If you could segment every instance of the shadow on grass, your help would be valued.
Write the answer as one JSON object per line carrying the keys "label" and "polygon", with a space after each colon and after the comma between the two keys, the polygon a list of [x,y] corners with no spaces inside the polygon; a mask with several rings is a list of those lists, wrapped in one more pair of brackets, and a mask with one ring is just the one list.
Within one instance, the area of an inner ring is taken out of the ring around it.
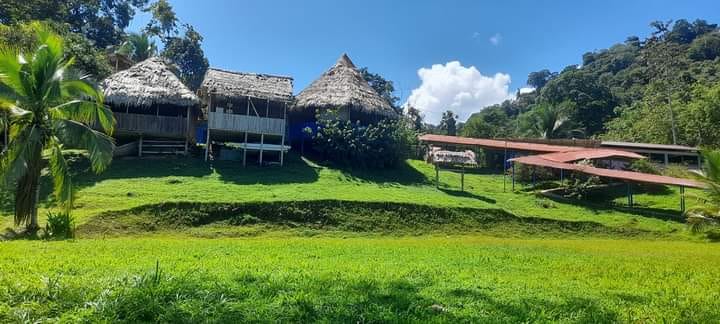
{"label": "shadow on grass", "polygon": [[632,208],[622,205],[616,204],[611,201],[604,201],[593,198],[592,200],[581,200],[569,198],[560,198],[552,196],[543,196],[543,197],[562,204],[571,204],[582,208],[592,213],[597,214],[609,211],[618,211],[634,215],[658,219],[667,221],[684,222],[681,212],[678,210],[659,208],[654,208],[640,205],[636,203]]}
{"label": "shadow on grass", "polygon": [[469,198],[474,199],[480,200],[488,203],[495,204],[496,200],[494,199],[479,195],[467,191],[453,190],[442,188],[437,189],[441,191],[446,194],[457,197]]}
{"label": "shadow on grass", "polygon": [[271,185],[276,184],[309,183],[316,182],[319,177],[319,172],[321,168],[295,154],[288,154],[285,159],[283,166],[260,166],[254,163],[250,163],[243,167],[241,161],[214,161],[210,164],[213,170],[218,173],[222,181],[240,185],[255,184],[260,184]]}
{"label": "shadow on grass", "polygon": [[329,167],[337,169],[347,178],[353,181],[370,183],[383,184],[416,185],[424,185],[432,183],[424,174],[412,167],[406,160],[394,168],[378,169],[369,169],[354,167],[340,166],[329,163],[323,163]]}
{"label": "shadow on grass", "polygon": [[517,301],[507,301],[499,300],[491,296],[488,289],[467,289],[462,288],[449,291],[448,296],[463,300],[471,300],[483,304],[483,309],[490,313],[490,319],[519,323],[523,322],[534,321],[560,321],[572,319],[572,322],[583,323],[606,323],[619,322],[618,313],[604,307],[599,301],[582,297],[570,297],[559,302],[536,298],[521,298]]}

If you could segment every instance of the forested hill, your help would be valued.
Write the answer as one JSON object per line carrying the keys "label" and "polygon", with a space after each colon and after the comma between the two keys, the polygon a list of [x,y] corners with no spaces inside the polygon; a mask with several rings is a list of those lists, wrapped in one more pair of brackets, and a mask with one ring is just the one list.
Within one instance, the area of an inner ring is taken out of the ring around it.
{"label": "forested hill", "polygon": [[582,58],[582,65],[569,65],[559,73],[546,70],[530,73],[527,84],[536,88],[534,92],[518,95],[516,99],[486,108],[470,117],[462,130],[462,135],[477,137],[499,137],[514,136],[555,138],[570,137],[583,137],[642,142],[720,147],[720,31],[717,25],[699,19],[693,22],[678,20],[674,22],[654,22],[649,25],[654,31],[646,40],[631,35],[626,40],[607,49],[585,53]]}

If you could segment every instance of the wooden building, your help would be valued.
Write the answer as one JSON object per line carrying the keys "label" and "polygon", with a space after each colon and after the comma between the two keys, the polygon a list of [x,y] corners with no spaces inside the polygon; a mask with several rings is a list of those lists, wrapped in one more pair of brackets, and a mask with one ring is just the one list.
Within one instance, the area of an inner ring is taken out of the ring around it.
{"label": "wooden building", "polygon": [[106,103],[111,107],[116,121],[115,136],[120,142],[137,141],[138,155],[149,154],[171,154],[182,153],[187,154],[192,137],[194,126],[199,111],[200,99],[179,80],[164,60],[158,57],[153,57],[124,70],[111,75],[102,82],[102,87]]}
{"label": "wooden building", "polygon": [[[293,99],[293,79],[289,77],[260,74],[233,72],[212,68],[207,71],[199,92],[204,104],[204,110],[207,115],[207,126],[205,158],[207,160],[211,154],[213,158],[226,159],[234,151],[229,147],[235,147],[241,149],[243,165],[247,164],[248,154],[257,155],[258,163],[269,162],[267,155],[277,155],[277,160],[281,166],[284,160],[284,155],[289,148],[286,144],[286,122],[287,110]],[[217,153],[213,151],[213,147],[220,147]]]}
{"label": "wooden building", "polygon": [[303,135],[302,131],[306,126],[316,130],[316,114],[321,114],[329,109],[338,109],[338,117],[344,120],[359,121],[363,123],[375,122],[387,118],[396,118],[398,114],[385,99],[378,94],[368,83],[347,55],[343,54],[332,67],[301,92],[297,95],[295,103],[291,108],[289,115],[290,125],[290,135],[294,141]]}

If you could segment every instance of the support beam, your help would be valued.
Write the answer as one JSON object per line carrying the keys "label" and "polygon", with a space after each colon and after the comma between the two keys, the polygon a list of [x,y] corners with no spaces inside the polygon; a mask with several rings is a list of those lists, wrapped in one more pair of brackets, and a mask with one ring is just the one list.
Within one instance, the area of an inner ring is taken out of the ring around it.
{"label": "support beam", "polygon": [[512,165],[512,190],[514,193],[515,189],[515,163],[513,160]]}
{"label": "support beam", "polygon": [[564,170],[562,169],[560,169],[560,186],[562,187],[564,183]]}
{"label": "support beam", "polygon": [[286,114],[287,106],[287,102],[284,102],[283,107],[283,119],[284,123],[283,132],[281,139],[280,161],[280,165],[283,166],[284,162],[284,151],[285,135],[287,132],[287,118]]}
{"label": "support beam", "polygon": [[633,206],[633,199],[632,184],[629,182],[627,182],[627,191],[628,207],[632,208]]}
{"label": "support beam", "polygon": [[666,153],[664,155],[664,164],[666,168],[669,164],[669,155],[670,154]]}
{"label": "support beam", "polygon": [[190,129],[190,125],[191,121],[190,120],[191,110],[189,106],[187,107],[186,116],[187,121],[186,126],[185,146],[184,153],[186,155],[188,155],[190,137],[191,135]]}
{"label": "support beam", "polygon": [[464,164],[461,168],[461,192],[464,192],[464,183],[465,171]]}
{"label": "support beam", "polygon": [[685,203],[685,188],[684,186],[680,186],[680,205],[681,213],[685,214],[684,213],[686,208]]}
{"label": "support beam", "polygon": [[244,140],[243,157],[243,167],[247,166],[246,165],[247,149],[247,140],[248,134],[249,133],[245,132],[244,136]]}
{"label": "support beam", "polygon": [[436,177],[435,178],[436,188],[440,189],[439,188],[439,168],[437,164],[435,164]]}
{"label": "support beam", "polygon": [[263,159],[263,154],[264,138],[264,134],[261,134],[261,138],[259,154],[259,163],[262,167]]}
{"label": "support beam", "polygon": [[138,157],[142,157],[143,143],[143,137],[141,136],[139,140],[138,151]]}
{"label": "support beam", "polygon": [[210,134],[211,130],[209,126],[207,129],[206,144],[205,142],[206,147],[205,148],[205,152],[204,157],[205,161],[208,161],[209,151],[211,144],[211,136]]}

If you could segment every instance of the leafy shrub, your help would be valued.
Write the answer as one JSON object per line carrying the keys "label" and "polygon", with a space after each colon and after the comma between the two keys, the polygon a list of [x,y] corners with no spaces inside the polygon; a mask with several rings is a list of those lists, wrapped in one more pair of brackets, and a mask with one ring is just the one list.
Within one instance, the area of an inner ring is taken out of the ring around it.
{"label": "leafy shrub", "polygon": [[68,212],[56,213],[48,212],[47,217],[47,221],[45,231],[45,237],[48,238],[61,239],[74,238],[75,234],[75,228],[74,219]]}
{"label": "leafy shrub", "polygon": [[332,112],[317,116],[319,128],[314,140],[316,149],[324,158],[341,164],[366,168],[377,168],[394,167],[400,164],[410,154],[410,143],[414,142],[416,134],[403,119],[387,119],[374,123],[364,125],[359,122],[355,123],[337,118],[337,114]]}
{"label": "leafy shrub", "polygon": [[633,171],[638,172],[658,175],[661,173],[659,169],[655,164],[651,162],[646,159],[639,159],[630,164],[629,169]]}
{"label": "leafy shrub", "polygon": [[585,199],[588,195],[592,187],[600,184],[600,179],[596,176],[591,176],[589,177],[576,177],[572,183],[567,187],[565,197],[570,198],[581,199]]}
{"label": "leafy shrub", "polygon": [[515,166],[515,179],[518,181],[528,183],[533,181],[533,173],[534,175],[536,184],[545,181],[549,181],[559,179],[559,177],[556,177],[554,173],[551,169],[547,168],[529,166],[517,163]]}

